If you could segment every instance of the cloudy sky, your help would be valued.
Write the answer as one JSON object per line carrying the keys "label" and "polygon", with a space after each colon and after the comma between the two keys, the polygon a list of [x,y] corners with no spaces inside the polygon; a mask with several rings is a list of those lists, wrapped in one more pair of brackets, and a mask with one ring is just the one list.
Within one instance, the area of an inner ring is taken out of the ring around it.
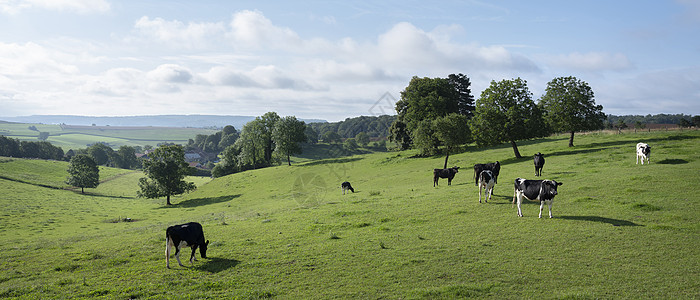
{"label": "cloudy sky", "polygon": [[27,0],[0,0],[0,116],[21,116],[39,114],[62,114],[102,116],[177,114],[257,115],[270,111],[305,118],[317,118],[335,121],[362,115],[393,114],[392,105],[412,77],[445,77],[453,73],[464,73],[472,80],[472,92],[477,98],[492,80],[524,78],[537,100],[552,78],[572,75],[590,84],[605,113],[616,115],[670,113],[700,114],[700,0],[690,0],[492,1],[387,1],[235,1]]}

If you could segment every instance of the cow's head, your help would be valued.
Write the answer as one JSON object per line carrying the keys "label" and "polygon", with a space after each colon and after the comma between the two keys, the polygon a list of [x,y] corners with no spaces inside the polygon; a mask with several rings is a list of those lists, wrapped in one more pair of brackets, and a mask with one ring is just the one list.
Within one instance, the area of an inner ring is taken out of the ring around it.
{"label": "cow's head", "polygon": [[457,173],[459,168],[458,166],[455,166],[450,169],[453,169],[455,173]]}
{"label": "cow's head", "polygon": [[206,255],[207,249],[209,242],[209,240],[207,240],[204,244],[199,247],[200,249],[200,253],[202,258],[207,258]]}
{"label": "cow's head", "polygon": [[543,195],[540,195],[540,199],[546,200],[550,200],[554,198],[558,193],[557,191],[557,187],[563,184],[562,182],[557,182],[553,180],[543,180],[542,183],[542,191]]}

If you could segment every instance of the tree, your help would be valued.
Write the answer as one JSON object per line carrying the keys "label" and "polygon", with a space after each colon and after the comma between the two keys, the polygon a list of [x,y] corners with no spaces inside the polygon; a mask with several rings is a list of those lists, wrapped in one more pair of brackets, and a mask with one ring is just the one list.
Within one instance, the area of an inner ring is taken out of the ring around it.
{"label": "tree", "polygon": [[342,141],[342,139],[340,135],[336,132],[332,131],[328,131],[324,133],[323,137],[323,141],[327,143],[338,143]]}
{"label": "tree", "polygon": [[83,194],[84,194],[84,188],[96,188],[99,184],[99,169],[97,164],[90,156],[83,154],[78,154],[71,158],[68,169],[69,176],[67,178],[66,184],[76,187],[80,187]]}
{"label": "tree", "polygon": [[693,123],[695,127],[700,127],[700,115],[696,115],[691,118],[692,122]]}
{"label": "tree", "polygon": [[135,155],[136,151],[134,147],[123,145],[116,151],[116,156],[119,158],[116,166],[120,168],[127,169],[136,168],[138,165],[138,161]]}
{"label": "tree", "polygon": [[436,137],[434,129],[433,124],[430,119],[425,119],[418,123],[416,127],[411,133],[411,139],[415,147],[420,150],[420,156],[428,156],[435,155],[438,151],[438,146],[440,141]]}
{"label": "tree", "polygon": [[390,134],[388,138],[389,141],[394,142],[397,146],[398,150],[404,150],[409,149],[412,143],[411,137],[406,127],[406,124],[400,121],[396,120],[397,121],[393,122],[390,128]]}
{"label": "tree", "polygon": [[678,125],[682,128],[689,128],[693,126],[693,123],[686,119],[680,119]]}
{"label": "tree", "polygon": [[355,139],[353,138],[349,138],[345,140],[343,144],[343,148],[349,151],[353,151],[357,150],[358,146],[358,145]]}
{"label": "tree", "polygon": [[369,145],[370,139],[366,132],[359,132],[355,137],[355,139],[359,145],[360,144],[363,147],[367,147],[368,143]]}
{"label": "tree", "polygon": [[194,190],[196,187],[194,183],[184,181],[185,176],[189,175],[189,165],[185,162],[183,146],[177,145],[164,145],[157,148],[149,154],[149,159],[144,161],[144,172],[147,177],[140,178],[139,185],[141,189],[138,193],[138,197],[145,197],[151,199],[155,198],[166,197],[166,201],[167,205],[172,205],[170,201],[170,196],[180,194]]}
{"label": "tree", "polygon": [[95,161],[99,165],[106,165],[109,161],[109,154],[114,151],[112,148],[104,144],[105,143],[98,142],[87,148],[87,152]]}
{"label": "tree", "polygon": [[593,91],[587,83],[571,76],[555,78],[547,84],[546,92],[540,100],[540,105],[544,113],[544,118],[554,131],[570,132],[569,147],[573,147],[574,133],[578,131],[593,130],[603,129],[606,116],[602,111],[603,107],[595,104]]}
{"label": "tree", "polygon": [[305,131],[307,142],[310,144],[317,144],[318,142],[318,133],[310,124],[306,127]]}
{"label": "tree", "polygon": [[264,124],[258,117],[256,119],[247,123],[243,128],[239,137],[234,145],[241,150],[240,159],[242,164],[251,164],[254,169],[263,164],[259,163],[264,157],[264,147],[265,142],[264,131]]}
{"label": "tree", "polygon": [[466,116],[467,120],[473,117],[475,108],[474,103],[474,96],[472,95],[470,87],[471,85],[470,79],[465,75],[460,73],[456,75],[451,73],[448,77],[449,83],[453,86],[457,93],[458,97],[458,114]]}
{"label": "tree", "polygon": [[264,162],[268,165],[272,163],[272,155],[275,148],[274,141],[272,137],[272,133],[274,129],[276,124],[281,118],[277,113],[273,112],[267,112],[262,116],[255,119],[260,119],[263,125],[262,130],[262,135],[264,151]]}
{"label": "tree", "polygon": [[220,177],[231,174],[241,171],[243,168],[240,161],[241,149],[233,145],[227,147],[220,155],[221,161],[213,167],[212,172],[212,177]]}
{"label": "tree", "polygon": [[444,168],[447,168],[449,156],[456,148],[471,141],[471,133],[468,124],[468,120],[467,116],[455,113],[451,113],[444,117],[439,118],[433,121],[433,126],[435,137],[446,147]]}
{"label": "tree", "polygon": [[527,87],[526,81],[518,78],[513,80],[492,81],[489,87],[483,91],[480,97],[476,102],[475,116],[471,119],[470,126],[471,132],[479,146],[495,145],[504,142],[510,142],[516,158],[521,158],[515,141],[546,136],[549,132],[538,106],[532,101],[532,94]]}
{"label": "tree", "polygon": [[441,78],[419,78],[414,76],[407,87],[401,93],[401,98],[396,104],[396,108],[398,115],[397,120],[406,124],[407,132],[411,132],[418,127],[420,122],[424,120],[432,120],[450,113],[459,111],[458,95],[456,89],[450,84],[449,80]]}
{"label": "tree", "polygon": [[286,157],[290,167],[291,165],[290,156],[293,154],[298,154],[302,152],[301,143],[306,141],[306,126],[305,122],[297,120],[295,116],[287,116],[277,121],[272,133],[272,139],[276,147],[274,151]]}

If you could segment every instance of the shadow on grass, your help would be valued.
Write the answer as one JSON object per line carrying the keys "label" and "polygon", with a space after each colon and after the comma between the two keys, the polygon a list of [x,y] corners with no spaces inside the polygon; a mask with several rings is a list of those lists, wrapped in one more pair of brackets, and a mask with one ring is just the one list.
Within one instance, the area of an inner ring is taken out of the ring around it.
{"label": "shadow on grass", "polygon": [[685,164],[690,163],[686,160],[682,159],[666,159],[659,161],[656,163],[661,164]]}
{"label": "shadow on grass", "polygon": [[204,263],[195,267],[196,269],[212,273],[216,273],[227,270],[234,267],[240,263],[240,261],[233,259],[222,258],[214,257],[208,257],[204,262]]}
{"label": "shadow on grass", "polygon": [[213,204],[225,202],[232,200],[241,196],[241,194],[234,195],[226,195],[217,197],[213,197],[199,198],[185,200],[174,205],[161,207],[162,208],[183,208],[195,207]]}
{"label": "shadow on grass", "polygon": [[299,165],[306,166],[322,165],[327,164],[345,163],[357,161],[362,159],[364,158],[358,157],[355,157],[351,158],[342,158],[330,159],[326,159],[299,164]]}
{"label": "shadow on grass", "polygon": [[555,216],[558,218],[564,219],[566,220],[585,221],[597,222],[610,224],[614,226],[643,226],[630,221],[594,216]]}

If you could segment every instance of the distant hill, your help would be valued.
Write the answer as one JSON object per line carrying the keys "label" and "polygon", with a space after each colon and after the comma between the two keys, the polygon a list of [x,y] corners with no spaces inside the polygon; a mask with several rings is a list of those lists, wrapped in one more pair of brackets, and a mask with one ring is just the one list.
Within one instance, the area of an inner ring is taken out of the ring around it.
{"label": "distant hill", "polygon": [[[142,126],[175,127],[210,128],[221,128],[227,125],[232,125],[239,130],[248,122],[256,118],[252,116],[209,115],[162,115],[140,116],[118,116],[114,117],[100,116],[51,115],[33,115],[29,116],[7,117],[0,117],[0,120],[5,121],[21,123],[52,124],[84,125],[109,126]],[[326,122],[325,120],[315,119],[299,119],[307,123],[318,122]]]}

